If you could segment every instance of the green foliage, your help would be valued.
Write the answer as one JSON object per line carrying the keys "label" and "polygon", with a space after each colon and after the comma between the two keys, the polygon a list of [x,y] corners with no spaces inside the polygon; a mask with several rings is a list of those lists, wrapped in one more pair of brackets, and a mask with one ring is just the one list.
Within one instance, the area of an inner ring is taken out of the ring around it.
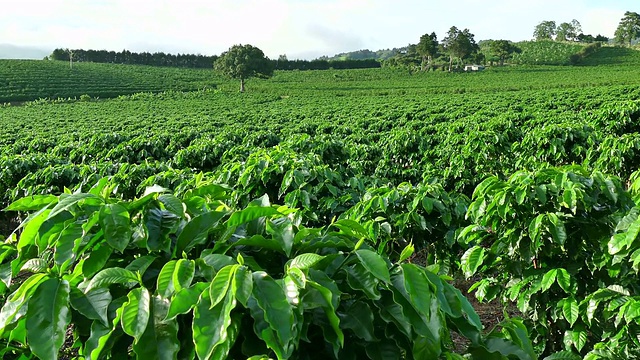
{"label": "green foliage", "polygon": [[631,45],[633,41],[640,37],[640,14],[633,12],[627,11],[624,15],[619,24],[615,32],[615,42],[619,44],[627,44]]}
{"label": "green foliage", "polygon": [[274,69],[273,65],[260,49],[251,45],[234,45],[227,51],[221,54],[214,64],[214,69],[227,76],[241,81],[240,91],[244,92],[244,81],[252,77],[256,77],[267,78],[272,76]]}
{"label": "green foliage", "polygon": [[[21,283],[6,279],[0,316],[0,340],[9,352],[55,360],[65,339],[77,345],[81,355],[93,358],[113,358],[132,357],[148,359],[183,358],[214,359],[265,356],[281,359],[378,358],[380,351],[406,358],[442,358],[453,356],[451,331],[468,338],[470,358],[535,358],[523,324],[509,319],[501,325],[510,331],[482,336],[482,323],[465,297],[448,283],[424,267],[404,262],[391,263],[386,255],[375,252],[366,241],[359,240],[363,227],[356,222],[339,222],[324,227],[310,228],[300,225],[295,209],[270,204],[266,195],[242,209],[234,208],[229,196],[208,185],[192,189],[182,198],[150,188],[147,195],[131,201],[109,197],[100,182],[91,193],[76,193],[38,202],[41,208],[23,224],[24,231],[3,244],[2,266],[12,278],[28,270],[32,275]],[[154,234],[151,214],[160,212],[168,224]],[[19,200],[9,208],[21,211],[35,208],[35,201]],[[154,246],[158,237],[167,241],[161,247]],[[202,219],[209,214],[215,214],[203,227]],[[67,324],[72,324],[73,334],[67,333]],[[202,207],[188,206],[198,200]]]}
{"label": "green foliage", "polygon": [[[461,232],[460,240],[472,246],[462,259],[462,267],[468,277],[481,272],[485,277],[475,284],[476,296],[485,301],[500,297],[505,303],[514,302],[526,317],[535,343],[546,354],[562,350],[572,351],[588,358],[605,358],[614,354],[633,356],[639,346],[633,332],[640,325],[633,309],[638,294],[637,275],[639,260],[637,261],[638,209],[617,179],[606,177],[598,172],[589,174],[579,166],[561,169],[552,168],[531,172],[518,172],[505,181],[492,177],[485,180],[476,189],[467,214],[474,222]],[[606,356],[602,351],[592,351],[603,347],[614,350]]]}

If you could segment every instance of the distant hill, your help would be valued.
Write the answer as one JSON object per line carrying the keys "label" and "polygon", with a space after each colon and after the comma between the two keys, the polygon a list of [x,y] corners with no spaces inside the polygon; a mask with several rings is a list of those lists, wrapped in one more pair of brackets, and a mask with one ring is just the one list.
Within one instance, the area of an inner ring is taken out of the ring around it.
{"label": "distant hill", "polygon": [[50,54],[50,50],[48,50],[32,47],[26,47],[18,46],[7,44],[0,44],[0,59],[42,59]]}
{"label": "distant hill", "polygon": [[402,48],[385,49],[373,51],[366,49],[342,53],[337,54],[331,57],[325,56],[318,59],[323,60],[332,60],[336,61],[341,60],[367,60],[371,59],[378,60],[385,60],[390,58],[400,53],[405,53],[409,47],[400,47]]}

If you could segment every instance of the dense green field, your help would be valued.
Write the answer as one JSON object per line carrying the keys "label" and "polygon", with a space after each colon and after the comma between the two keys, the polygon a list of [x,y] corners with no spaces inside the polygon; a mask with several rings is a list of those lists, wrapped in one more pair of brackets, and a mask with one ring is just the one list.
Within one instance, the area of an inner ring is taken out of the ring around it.
{"label": "dense green field", "polygon": [[[57,62],[5,62],[4,67],[43,67],[12,81],[30,84],[6,92],[5,99],[66,91],[64,97],[88,95],[117,98],[85,101],[38,101],[0,108],[0,207],[7,207],[0,232],[7,239],[0,249],[0,343],[6,346],[3,355],[32,354],[46,359],[56,353],[71,320],[77,351],[87,356],[157,358],[163,353],[185,358],[373,358],[455,358],[456,350],[475,359],[498,358],[532,359],[560,352],[557,358],[630,358],[640,352],[640,285],[637,280],[640,261],[640,196],[640,59],[634,50],[603,48],[581,66],[510,66],[477,73],[412,73],[391,69],[277,72],[270,80],[249,80],[246,93],[237,93],[237,82],[216,78],[212,71],[80,64],[72,71]],[[525,321],[506,320],[499,329],[484,329],[469,302],[447,282],[448,276],[480,279],[473,288],[478,298],[517,307]],[[450,334],[459,333],[468,348],[457,349]],[[102,84],[110,95],[92,94]],[[46,321],[35,321],[39,311]]]}
{"label": "dense green field", "polygon": [[19,60],[0,60],[0,103],[29,101],[44,98],[54,99],[61,98],[78,98],[82,95],[88,95],[94,98],[112,98],[117,96],[142,92],[159,92],[169,90],[176,90],[187,91],[215,87],[216,80],[212,71],[197,69],[162,68],[147,66],[131,66],[90,63],[75,63],[72,70],[68,62],[54,61]]}

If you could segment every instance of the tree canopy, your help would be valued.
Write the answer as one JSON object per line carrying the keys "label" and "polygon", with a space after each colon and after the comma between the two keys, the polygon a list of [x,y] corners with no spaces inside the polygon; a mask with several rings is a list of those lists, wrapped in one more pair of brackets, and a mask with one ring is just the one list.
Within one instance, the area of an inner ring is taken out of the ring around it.
{"label": "tree canopy", "polygon": [[580,23],[574,18],[570,23],[564,22],[559,25],[556,29],[556,41],[577,41],[579,36],[582,32],[582,28]]}
{"label": "tree canopy", "polygon": [[535,27],[533,35],[536,40],[553,39],[557,32],[556,21],[543,21]]}
{"label": "tree canopy", "polygon": [[615,42],[619,44],[627,44],[631,45],[632,42],[640,37],[640,14],[635,12],[631,12],[627,11],[624,15],[619,24],[615,32]]}
{"label": "tree canopy", "polygon": [[214,69],[231,78],[240,80],[240,92],[245,92],[245,80],[253,77],[268,78],[273,75],[274,67],[273,62],[268,59],[260,49],[251,45],[235,45],[221,55],[214,63]]}
{"label": "tree canopy", "polygon": [[514,53],[518,53],[522,50],[516,46],[511,42],[507,40],[494,40],[489,43],[489,49],[492,54],[499,59],[501,66],[504,65],[504,61],[510,57]]}
{"label": "tree canopy", "polygon": [[449,54],[449,71],[452,71],[453,59],[454,57],[462,60],[473,53],[478,51],[479,48],[474,39],[474,34],[470,33],[469,29],[460,30],[456,27],[452,26],[443,40],[443,45],[445,52]]}
{"label": "tree canopy", "polygon": [[422,71],[431,67],[432,60],[438,53],[438,43],[437,36],[434,31],[430,34],[425,34],[419,38],[420,40],[416,47],[418,53],[422,58],[422,62],[421,67]]}

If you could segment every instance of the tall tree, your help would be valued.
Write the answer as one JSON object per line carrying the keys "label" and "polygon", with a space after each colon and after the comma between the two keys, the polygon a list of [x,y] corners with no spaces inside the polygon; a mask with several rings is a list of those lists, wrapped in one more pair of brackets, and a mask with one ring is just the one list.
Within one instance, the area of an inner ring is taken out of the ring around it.
{"label": "tall tree", "polygon": [[221,55],[214,63],[214,69],[231,78],[240,80],[240,92],[245,92],[245,80],[254,77],[267,78],[272,76],[274,69],[273,62],[268,59],[260,49],[251,45],[235,45]]}
{"label": "tall tree", "polygon": [[577,41],[579,35],[582,31],[581,24],[575,19],[570,23],[564,22],[559,25],[556,30],[556,41]]}
{"label": "tall tree", "polygon": [[498,58],[500,62],[500,66],[503,66],[506,59],[508,59],[514,53],[520,52],[522,50],[516,46],[511,42],[507,40],[493,40],[489,45],[489,47],[491,54]]}
{"label": "tall tree", "polygon": [[453,25],[448,32],[442,43],[445,51],[449,54],[449,71],[452,71],[453,61],[454,57],[460,60],[462,60],[469,55],[478,51],[479,48],[474,39],[474,35],[467,29],[461,31]]}
{"label": "tall tree", "polygon": [[420,37],[420,41],[417,45],[416,49],[419,55],[422,57],[421,70],[431,69],[432,59],[438,54],[438,43],[437,36],[434,31],[430,34],[426,34]]}
{"label": "tall tree", "polygon": [[535,27],[533,35],[536,40],[541,40],[552,39],[556,34],[556,25],[555,21],[543,21]]}
{"label": "tall tree", "polygon": [[631,12],[627,11],[624,15],[619,24],[615,32],[615,42],[619,44],[627,44],[631,45],[633,41],[640,37],[640,14],[635,12]]}

